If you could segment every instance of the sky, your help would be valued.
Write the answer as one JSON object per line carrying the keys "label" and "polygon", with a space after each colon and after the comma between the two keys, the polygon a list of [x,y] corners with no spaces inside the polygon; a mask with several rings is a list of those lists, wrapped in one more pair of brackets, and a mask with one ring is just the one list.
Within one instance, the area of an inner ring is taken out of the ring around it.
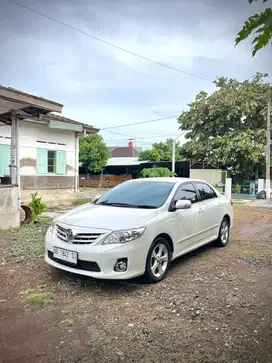
{"label": "sky", "polygon": [[235,36],[249,16],[265,8],[260,1],[249,5],[247,0],[72,0],[15,0],[19,3],[130,51],[179,69],[184,72],[208,79],[202,79],[162,67],[124,52],[39,15],[6,0],[0,0],[0,84],[55,101],[63,104],[63,115],[70,118],[102,128],[172,116],[172,119],[151,123],[100,131],[108,146],[126,146],[129,138],[136,138],[136,145],[146,149],[154,142],[164,141],[168,137],[175,137],[179,135],[177,116],[186,110],[198,92],[204,90],[210,93],[214,90],[213,80],[220,76],[233,77],[242,80],[250,77],[257,71],[271,73],[272,65],[272,47],[267,47],[252,58],[251,53],[251,45],[248,40],[235,48],[234,44]]}

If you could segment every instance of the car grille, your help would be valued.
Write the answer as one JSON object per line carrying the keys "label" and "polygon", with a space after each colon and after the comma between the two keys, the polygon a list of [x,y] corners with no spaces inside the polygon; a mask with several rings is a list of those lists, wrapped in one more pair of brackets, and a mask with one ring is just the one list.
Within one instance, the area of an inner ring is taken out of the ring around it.
{"label": "car grille", "polygon": [[[92,243],[103,234],[99,233],[77,233],[79,234],[75,234],[71,240],[69,240],[69,242],[73,243],[74,244],[90,244]],[[68,238],[67,239],[66,233],[66,229],[58,225],[56,225],[56,234],[59,239],[64,242],[68,242]]]}
{"label": "car grille", "polygon": [[95,262],[80,260],[79,259],[77,264],[72,264],[66,261],[60,260],[62,259],[55,258],[52,251],[48,251],[48,257],[52,260],[60,264],[64,265],[78,269],[90,271],[95,272],[101,272],[101,270],[97,263]]}

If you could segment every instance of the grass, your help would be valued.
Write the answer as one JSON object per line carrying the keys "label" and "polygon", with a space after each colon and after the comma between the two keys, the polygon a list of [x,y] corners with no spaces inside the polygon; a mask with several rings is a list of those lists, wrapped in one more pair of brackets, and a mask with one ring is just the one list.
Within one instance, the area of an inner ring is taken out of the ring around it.
{"label": "grass", "polygon": [[20,293],[25,296],[26,296],[26,301],[28,306],[37,307],[44,307],[50,305],[54,302],[54,298],[53,294],[48,292],[44,291],[47,286],[46,284],[42,284],[34,288],[30,288]]}
{"label": "grass", "polygon": [[42,223],[48,223],[48,224],[52,222],[52,218],[48,217],[39,217],[39,222]]}
{"label": "grass", "polygon": [[78,206],[86,204],[91,202],[91,200],[89,199],[79,199],[72,202],[72,203],[74,206]]}
{"label": "grass", "polygon": [[29,306],[42,307],[50,305],[54,302],[54,298],[52,294],[47,292],[33,292],[27,295],[29,296],[26,297],[26,301]]}
{"label": "grass", "polygon": [[50,224],[48,220],[48,223],[40,223],[29,225],[22,226],[17,229],[13,229],[2,231],[0,231],[0,249],[2,244],[9,245],[10,247],[12,256],[16,258],[17,262],[24,261],[31,261],[43,257],[44,253],[44,246],[45,234]]}

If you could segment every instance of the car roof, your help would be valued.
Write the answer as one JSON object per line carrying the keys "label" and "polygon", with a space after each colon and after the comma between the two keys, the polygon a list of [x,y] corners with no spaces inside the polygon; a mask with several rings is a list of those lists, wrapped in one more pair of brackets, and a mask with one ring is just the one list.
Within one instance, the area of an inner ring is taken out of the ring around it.
{"label": "car roof", "polygon": [[133,179],[128,181],[131,182],[151,182],[149,181],[158,182],[167,182],[175,184],[179,183],[188,182],[206,182],[202,180],[189,178],[171,177],[156,177],[152,178],[147,178]]}

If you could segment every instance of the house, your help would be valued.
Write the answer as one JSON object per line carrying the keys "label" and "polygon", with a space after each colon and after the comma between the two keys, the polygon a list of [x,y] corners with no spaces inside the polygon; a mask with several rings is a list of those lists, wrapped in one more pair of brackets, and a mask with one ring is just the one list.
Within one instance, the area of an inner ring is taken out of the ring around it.
{"label": "house", "polygon": [[78,169],[79,135],[96,133],[100,130],[90,125],[72,120],[60,115],[63,105],[10,88],[0,86],[0,199],[2,206],[0,210],[0,229],[1,227],[1,212],[5,213],[3,205],[5,191],[10,187],[11,200],[5,201],[6,205],[17,205],[17,213],[20,204],[29,201],[30,195],[33,191],[38,191],[45,201],[53,197],[57,200],[78,191]]}
{"label": "house", "polygon": [[122,147],[118,146],[108,147],[109,150],[113,158],[116,157],[136,157],[138,158],[140,153],[142,150],[142,148],[140,147],[135,147],[132,141],[129,141],[128,146]]}

